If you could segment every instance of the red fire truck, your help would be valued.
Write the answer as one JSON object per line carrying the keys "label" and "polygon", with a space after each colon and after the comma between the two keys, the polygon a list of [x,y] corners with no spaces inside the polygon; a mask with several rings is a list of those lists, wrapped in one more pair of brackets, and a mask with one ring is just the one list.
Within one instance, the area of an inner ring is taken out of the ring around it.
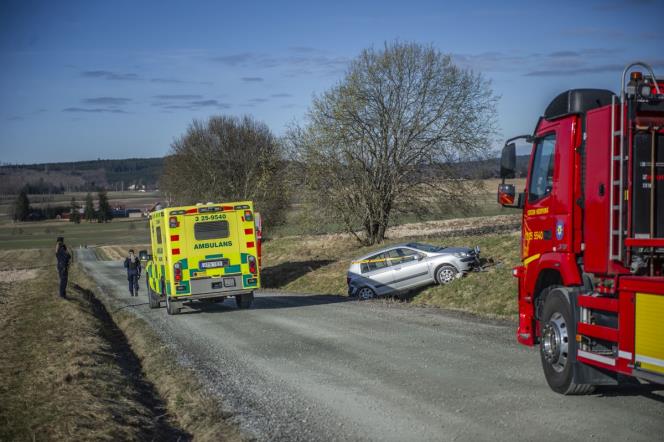
{"label": "red fire truck", "polygon": [[[598,385],[616,385],[624,375],[664,385],[664,79],[657,79],[648,65],[637,61],[624,68],[619,96],[607,90],[577,89],[564,92],[551,102],[538,122],[533,135],[514,137],[506,142],[501,159],[501,183],[498,190],[498,202],[504,206],[523,209],[521,264],[512,271],[518,279],[519,317],[517,339],[522,344],[539,347],[544,374],[550,387],[561,394],[582,394],[591,392]],[[525,192],[517,194],[514,185],[506,183],[505,179],[514,178],[516,167],[515,142],[522,138],[532,146]]]}

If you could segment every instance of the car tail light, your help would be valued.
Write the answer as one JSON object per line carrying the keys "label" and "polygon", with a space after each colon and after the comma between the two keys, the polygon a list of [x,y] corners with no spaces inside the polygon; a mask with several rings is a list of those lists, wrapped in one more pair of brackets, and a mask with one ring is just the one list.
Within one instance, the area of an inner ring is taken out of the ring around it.
{"label": "car tail light", "polygon": [[174,277],[175,281],[181,281],[182,279],[182,273],[181,264],[179,263],[175,263],[174,266]]}
{"label": "car tail light", "polygon": [[253,219],[252,212],[249,210],[245,210],[244,213],[244,220],[247,221],[252,221]]}
{"label": "car tail light", "polygon": [[248,258],[249,270],[250,273],[255,274],[257,273],[256,259],[252,256],[249,256]]}
{"label": "car tail light", "polygon": [[347,285],[350,285],[351,279],[351,277],[347,276]]}
{"label": "car tail light", "polygon": [[174,228],[179,227],[179,223],[177,217],[173,216],[172,215],[169,219],[169,226],[170,228]]}

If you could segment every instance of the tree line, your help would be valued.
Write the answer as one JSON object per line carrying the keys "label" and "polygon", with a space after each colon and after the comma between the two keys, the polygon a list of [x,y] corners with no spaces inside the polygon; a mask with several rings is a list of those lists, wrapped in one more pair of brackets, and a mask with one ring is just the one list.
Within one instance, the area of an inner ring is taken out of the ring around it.
{"label": "tree line", "polygon": [[91,193],[87,193],[84,204],[82,214],[81,208],[73,196],[69,206],[61,206],[31,207],[27,191],[24,188],[18,195],[14,203],[13,210],[13,221],[35,221],[47,219],[53,219],[68,214],[70,222],[79,223],[83,220],[90,222],[95,221],[101,223],[110,221],[113,217],[113,212],[109,202],[107,194],[105,190],[99,190],[97,194],[97,209],[95,209],[95,205],[93,197]]}
{"label": "tree line", "polygon": [[174,142],[166,159],[160,186],[172,204],[188,204],[205,201],[253,199],[268,225],[284,224],[293,196],[315,208],[313,216],[338,222],[361,243],[368,245],[383,241],[388,227],[398,213],[425,214],[444,207],[470,205],[472,184],[464,177],[458,164],[488,159],[496,129],[496,97],[489,82],[481,74],[455,65],[450,56],[430,46],[413,43],[394,42],[377,49],[365,49],[350,64],[344,75],[336,85],[314,98],[304,122],[290,126],[285,136],[277,139],[265,124],[250,117],[212,116],[206,121],[194,121],[183,136]]}

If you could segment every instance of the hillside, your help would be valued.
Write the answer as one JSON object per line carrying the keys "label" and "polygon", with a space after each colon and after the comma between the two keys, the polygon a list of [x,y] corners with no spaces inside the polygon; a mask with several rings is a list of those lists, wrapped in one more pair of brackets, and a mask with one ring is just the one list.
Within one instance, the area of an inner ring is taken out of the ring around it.
{"label": "hillside", "polygon": [[132,185],[144,186],[149,190],[157,188],[163,165],[163,158],[133,158],[129,159],[81,161],[77,162],[33,164],[19,165],[6,165],[0,166],[0,194],[14,194],[27,185],[30,194],[93,191],[100,187],[110,190],[126,190]]}

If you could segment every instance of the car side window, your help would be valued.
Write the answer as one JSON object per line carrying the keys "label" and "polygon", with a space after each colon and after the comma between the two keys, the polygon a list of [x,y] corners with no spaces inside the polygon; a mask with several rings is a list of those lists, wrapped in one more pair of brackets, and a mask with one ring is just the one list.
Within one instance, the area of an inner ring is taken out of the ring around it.
{"label": "car side window", "polygon": [[382,253],[370,257],[365,260],[361,265],[361,272],[364,273],[370,272],[384,268],[390,266],[390,262],[386,259],[388,254]]}
{"label": "car side window", "polygon": [[409,249],[397,249],[399,253],[400,253],[402,257],[401,262],[404,263],[413,261],[417,259],[420,254],[413,250]]}
{"label": "car side window", "polygon": [[528,202],[534,202],[550,194],[553,186],[555,150],[555,134],[550,134],[539,140],[536,146],[532,167],[530,181],[528,188]]}

